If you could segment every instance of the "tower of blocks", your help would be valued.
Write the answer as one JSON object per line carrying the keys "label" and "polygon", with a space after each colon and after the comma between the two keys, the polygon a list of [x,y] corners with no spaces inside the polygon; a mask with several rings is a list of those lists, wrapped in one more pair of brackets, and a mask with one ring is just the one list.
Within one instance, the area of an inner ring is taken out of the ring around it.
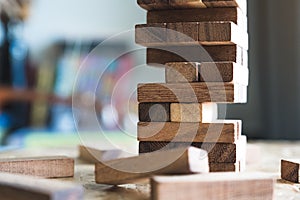
{"label": "tower of blocks", "polygon": [[[139,6],[147,10],[147,24],[136,25],[136,43],[147,47],[147,63],[153,63],[162,64],[165,68],[166,83],[151,83],[138,85],[139,116],[138,131],[139,153],[147,153],[159,150],[165,147],[170,148],[175,148],[190,144],[208,151],[209,164],[211,172],[239,172],[244,170],[245,166],[246,137],[241,135],[242,125],[240,120],[224,120],[218,119],[218,104],[246,103],[247,99],[248,73],[248,45],[247,22],[247,0],[138,0]],[[176,49],[176,52],[181,52],[188,56],[188,61],[177,53],[170,52],[169,49]],[[212,59],[202,56],[203,52],[199,51],[199,44]],[[182,33],[188,37],[181,37]]]}

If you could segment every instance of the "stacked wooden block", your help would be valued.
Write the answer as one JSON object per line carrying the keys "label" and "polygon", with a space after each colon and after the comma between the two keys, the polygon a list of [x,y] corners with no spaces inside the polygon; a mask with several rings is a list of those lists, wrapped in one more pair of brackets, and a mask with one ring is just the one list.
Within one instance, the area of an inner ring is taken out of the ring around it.
{"label": "stacked wooden block", "polygon": [[166,83],[139,84],[138,89],[139,112],[138,135],[140,153],[144,153],[156,151],[165,147],[167,149],[190,145],[201,148],[208,151],[211,172],[224,171],[242,171],[245,164],[246,137],[241,135],[241,120],[218,120],[217,103],[245,103],[247,99],[248,71],[248,38],[247,29],[246,0],[138,0],[138,4],[147,11],[147,24],[136,26],[136,42],[147,47],[147,63],[163,64],[165,68]]}

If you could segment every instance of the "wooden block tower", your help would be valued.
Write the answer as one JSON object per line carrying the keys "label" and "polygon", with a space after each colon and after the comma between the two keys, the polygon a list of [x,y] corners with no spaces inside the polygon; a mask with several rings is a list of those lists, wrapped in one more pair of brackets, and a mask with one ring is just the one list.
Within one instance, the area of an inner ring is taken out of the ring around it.
{"label": "wooden block tower", "polygon": [[163,64],[165,68],[166,83],[138,84],[139,117],[138,130],[139,152],[144,153],[156,151],[165,147],[174,148],[189,144],[209,151],[210,172],[231,171],[240,172],[245,168],[245,159],[246,137],[241,135],[241,120],[218,120],[218,110],[217,105],[221,103],[246,103],[247,99],[248,71],[248,45],[246,0],[138,0],[138,4],[147,11],[147,24],[136,26],[136,42],[147,47],[147,63]]}

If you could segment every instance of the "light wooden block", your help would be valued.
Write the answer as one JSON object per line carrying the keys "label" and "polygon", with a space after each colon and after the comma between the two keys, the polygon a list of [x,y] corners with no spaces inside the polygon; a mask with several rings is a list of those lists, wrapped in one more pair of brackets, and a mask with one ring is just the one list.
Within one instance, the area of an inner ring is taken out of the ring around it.
{"label": "light wooden block", "polygon": [[171,63],[166,63],[165,71],[165,75],[166,83],[181,83],[194,82],[198,82],[199,78],[199,74],[198,70],[200,63],[196,63],[180,62],[175,62]]}
{"label": "light wooden block", "polygon": [[236,142],[231,144],[223,143],[203,143],[195,142],[191,143],[185,142],[142,142],[139,143],[139,153],[145,153],[154,152],[163,149],[165,150],[170,149],[176,148],[193,146],[207,151],[208,152],[209,162],[212,163],[235,163],[238,161],[245,160],[245,156],[243,151],[245,143],[244,139],[241,137],[242,138],[236,141]]}
{"label": "light wooden block", "polygon": [[288,181],[295,183],[300,183],[300,160],[281,160],[281,178]]}
{"label": "light wooden block", "polygon": [[141,179],[149,178],[151,176],[155,174],[182,174],[201,173],[205,173],[209,172],[207,152],[203,150],[191,147],[192,148],[179,148],[171,150],[157,152],[145,154],[135,157],[121,159],[110,161],[106,163],[97,163],[95,166],[95,175],[96,183],[103,184],[107,184],[116,185],[130,183],[135,182]]}
{"label": "light wooden block", "polygon": [[217,120],[218,116],[218,109],[217,104],[213,103],[200,103],[202,104],[194,103],[172,103],[170,107],[170,110],[171,122],[200,122],[207,123],[212,122]]}
{"label": "light wooden block", "polygon": [[79,151],[79,158],[89,163],[97,163],[101,161],[106,161],[115,159],[120,158],[124,156],[125,152],[121,151],[122,150],[115,149],[101,150],[94,148],[81,145],[78,147]]}
{"label": "light wooden block", "polygon": [[170,104],[168,103],[140,103],[139,106],[139,121],[144,122],[166,122],[170,121]]}
{"label": "light wooden block", "polygon": [[182,9],[160,10],[152,10],[147,13],[147,23],[165,23],[186,22],[207,22],[228,21],[233,22],[247,32],[247,16],[242,12],[240,8],[234,7],[224,7],[220,8],[209,8],[187,9]]}
{"label": "light wooden block", "polygon": [[232,22],[227,21],[221,22],[188,22],[166,23],[160,23],[137,25],[136,28],[136,43],[140,44],[147,47],[169,45],[197,45],[199,44],[208,46],[211,45],[231,45],[236,44],[246,50],[248,49],[248,35],[246,31],[242,29]]}
{"label": "light wooden block", "polygon": [[146,142],[155,142],[164,141],[168,142],[172,141],[177,142],[206,142],[215,143],[213,142],[222,143],[235,143],[241,135],[241,121],[237,120],[227,120],[211,123],[176,123],[172,122],[162,123],[153,123],[138,122],[138,140]]}
{"label": "light wooden block", "polygon": [[242,173],[238,174],[234,173],[211,173],[209,174],[178,176],[156,176],[151,179],[152,200],[162,200],[166,199],[187,200],[185,199],[194,200],[203,199],[218,200],[220,199],[225,200],[240,199],[238,200],[255,199],[273,200],[275,181],[269,175],[260,173]]}
{"label": "light wooden block", "polygon": [[49,180],[33,178],[29,176],[18,175],[14,174],[0,173],[0,187],[1,199],[6,200],[84,200],[84,190],[82,186],[69,183],[64,181],[64,182],[53,180]]}
{"label": "light wooden block", "polygon": [[222,103],[245,103],[247,100],[247,87],[235,84],[227,83],[183,83],[175,84],[153,83],[148,84],[139,84],[137,94],[138,92],[138,101],[142,103],[143,102],[159,102],[182,103],[205,103],[209,102]]}
{"label": "light wooden block", "polygon": [[0,159],[0,172],[5,172],[9,173],[18,174],[28,175],[47,178],[51,178],[74,177],[74,160],[70,158],[59,156],[55,157],[47,157],[25,158]]}
{"label": "light wooden block", "polygon": [[147,48],[147,64],[152,65],[158,64],[163,65],[170,62],[196,62],[200,63],[207,62],[234,62],[244,67],[248,68],[248,54],[246,54],[242,48],[236,45],[215,45],[209,46],[185,45],[183,46],[161,46],[153,48]]}
{"label": "light wooden block", "polygon": [[239,84],[247,86],[249,81],[249,72],[248,68],[244,67],[232,62],[210,62],[206,63],[202,63],[199,65],[199,69],[198,69],[200,77],[200,82],[226,82],[239,83]]}

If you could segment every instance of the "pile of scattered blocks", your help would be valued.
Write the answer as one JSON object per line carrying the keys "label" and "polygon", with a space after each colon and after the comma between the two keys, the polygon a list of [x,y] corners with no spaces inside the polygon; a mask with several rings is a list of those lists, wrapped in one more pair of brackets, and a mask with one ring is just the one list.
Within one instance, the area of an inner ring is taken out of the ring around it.
{"label": "pile of scattered blocks", "polygon": [[140,153],[147,153],[163,149],[169,149],[191,145],[208,151],[210,172],[239,172],[244,170],[245,164],[246,137],[241,135],[242,124],[240,120],[219,120],[217,104],[236,103],[245,103],[247,99],[248,71],[248,40],[247,27],[246,0],[138,0],[138,4],[147,11],[147,24],[136,25],[136,42],[147,47],[147,63],[164,66],[166,83],[139,84],[138,89],[139,113],[138,136]]}

